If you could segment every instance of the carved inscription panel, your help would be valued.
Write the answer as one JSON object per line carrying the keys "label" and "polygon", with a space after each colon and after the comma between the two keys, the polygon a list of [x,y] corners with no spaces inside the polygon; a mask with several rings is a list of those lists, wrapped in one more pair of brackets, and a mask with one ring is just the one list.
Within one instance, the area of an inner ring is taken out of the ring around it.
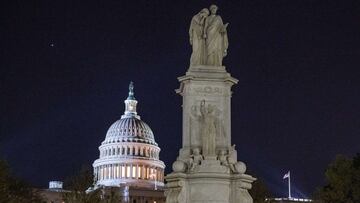
{"label": "carved inscription panel", "polygon": [[227,96],[229,95],[229,91],[228,90],[227,92],[225,87],[213,86],[193,86],[187,88],[187,94],[190,95],[208,96]]}

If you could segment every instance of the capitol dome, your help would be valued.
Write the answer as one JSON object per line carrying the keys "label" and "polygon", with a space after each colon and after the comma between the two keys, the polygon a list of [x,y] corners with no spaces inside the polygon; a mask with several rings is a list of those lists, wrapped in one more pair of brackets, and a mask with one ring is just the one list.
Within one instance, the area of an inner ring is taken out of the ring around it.
{"label": "capitol dome", "polygon": [[149,126],[146,123],[139,119],[134,117],[131,117],[127,118],[123,118],[119,120],[112,124],[110,128],[108,129],[105,140],[102,144],[118,142],[132,142],[145,143],[152,144],[157,146],[157,143],[155,142],[153,133]]}
{"label": "capitol dome", "polygon": [[155,188],[164,186],[164,171],[165,165],[159,158],[160,149],[155,141],[153,133],[151,129],[145,122],[141,120],[136,110],[137,102],[134,96],[134,89],[132,81],[129,86],[129,95],[125,102],[125,111],[121,118],[112,124],[108,130],[105,139],[99,148],[100,154],[99,158],[93,163],[96,186],[107,186],[118,187],[126,185],[127,186],[143,187],[148,188]]}

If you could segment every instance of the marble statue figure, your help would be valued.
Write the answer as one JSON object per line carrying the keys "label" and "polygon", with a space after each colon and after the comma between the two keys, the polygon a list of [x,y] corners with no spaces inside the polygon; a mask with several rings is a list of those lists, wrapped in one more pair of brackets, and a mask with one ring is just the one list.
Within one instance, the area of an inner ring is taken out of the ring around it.
{"label": "marble statue figure", "polygon": [[228,156],[226,154],[226,150],[220,150],[218,158],[219,162],[220,160],[221,165],[229,166],[228,165]]}
{"label": "marble statue figure", "polygon": [[190,41],[191,46],[192,44],[192,50],[193,50],[190,61],[190,65],[204,65],[206,60],[205,47],[205,39],[203,38],[204,32],[205,18],[209,15],[209,11],[206,7],[197,14],[192,18],[189,31]]}
{"label": "marble statue figure", "polygon": [[203,159],[202,155],[200,154],[200,150],[197,148],[195,148],[192,150],[193,152],[192,156],[191,154],[190,156],[188,170],[190,171],[194,171],[194,170],[196,166],[201,164],[201,162]]}
{"label": "marble statue figure", "polygon": [[202,100],[200,105],[200,109],[201,117],[200,115],[201,128],[202,148],[202,152],[204,156],[216,156],[216,119],[214,113],[214,106],[210,105],[209,103],[207,107],[206,108],[205,101],[206,100]]}
{"label": "marble statue figure", "polygon": [[231,150],[229,150],[228,160],[228,164],[231,171],[235,173],[237,173],[237,171],[235,167],[235,166],[237,162],[237,153],[235,149],[235,145],[232,145]]}
{"label": "marble statue figure", "polygon": [[217,66],[222,66],[222,62],[223,58],[227,55],[228,41],[227,32],[226,30],[228,23],[224,25],[222,19],[219,15],[216,15],[218,8],[216,5],[212,5],[211,4],[210,9],[211,14],[207,18],[206,17],[204,31],[205,29],[204,36],[206,44],[206,55],[207,53],[206,59],[207,57],[206,65]]}

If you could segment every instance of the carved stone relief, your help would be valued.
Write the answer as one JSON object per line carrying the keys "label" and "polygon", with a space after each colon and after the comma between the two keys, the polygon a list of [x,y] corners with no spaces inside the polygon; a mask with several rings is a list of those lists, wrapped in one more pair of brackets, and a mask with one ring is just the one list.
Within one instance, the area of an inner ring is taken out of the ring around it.
{"label": "carved stone relief", "polygon": [[202,154],[205,156],[209,155],[210,156],[216,156],[216,146],[223,145],[223,141],[226,140],[225,137],[226,136],[223,123],[220,116],[221,112],[216,105],[208,104],[203,99],[199,105],[194,105],[191,107],[190,126],[191,145],[194,147],[202,147]]}
{"label": "carved stone relief", "polygon": [[191,95],[206,96],[210,95],[213,96],[227,96],[228,94],[225,90],[225,89],[221,87],[205,86],[206,87],[200,86],[196,86],[194,87],[189,87],[187,92]]}

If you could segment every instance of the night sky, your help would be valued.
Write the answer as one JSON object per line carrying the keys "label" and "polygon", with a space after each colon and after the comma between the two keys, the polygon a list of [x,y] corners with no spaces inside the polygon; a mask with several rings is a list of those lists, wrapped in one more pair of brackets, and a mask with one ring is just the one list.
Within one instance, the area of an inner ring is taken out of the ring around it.
{"label": "night sky", "polygon": [[204,7],[216,2],[224,22],[229,22],[228,33],[230,44],[224,63],[228,70],[240,83],[233,88],[232,107],[232,141],[237,147],[239,159],[246,163],[249,170],[267,183],[276,196],[287,196],[287,181],[281,178],[291,169],[294,196],[307,197],[324,182],[324,170],[332,159],[339,153],[351,156],[360,151],[360,1],[333,0],[329,1],[292,0],[176,1],[18,1],[1,2],[0,9],[0,116],[0,156],[8,161],[15,174],[38,187],[47,187],[49,180],[61,180],[73,174],[84,164],[90,165],[99,156],[98,147],[104,139],[108,127],[122,115],[130,81],[135,82],[135,97],[139,101],[138,112],[144,121],[149,124],[162,151],[160,157],[166,164],[168,173],[181,145],[182,114],[181,109],[182,98],[173,91],[180,86],[176,78],[182,76],[188,68],[191,51],[188,30],[191,18]]}

